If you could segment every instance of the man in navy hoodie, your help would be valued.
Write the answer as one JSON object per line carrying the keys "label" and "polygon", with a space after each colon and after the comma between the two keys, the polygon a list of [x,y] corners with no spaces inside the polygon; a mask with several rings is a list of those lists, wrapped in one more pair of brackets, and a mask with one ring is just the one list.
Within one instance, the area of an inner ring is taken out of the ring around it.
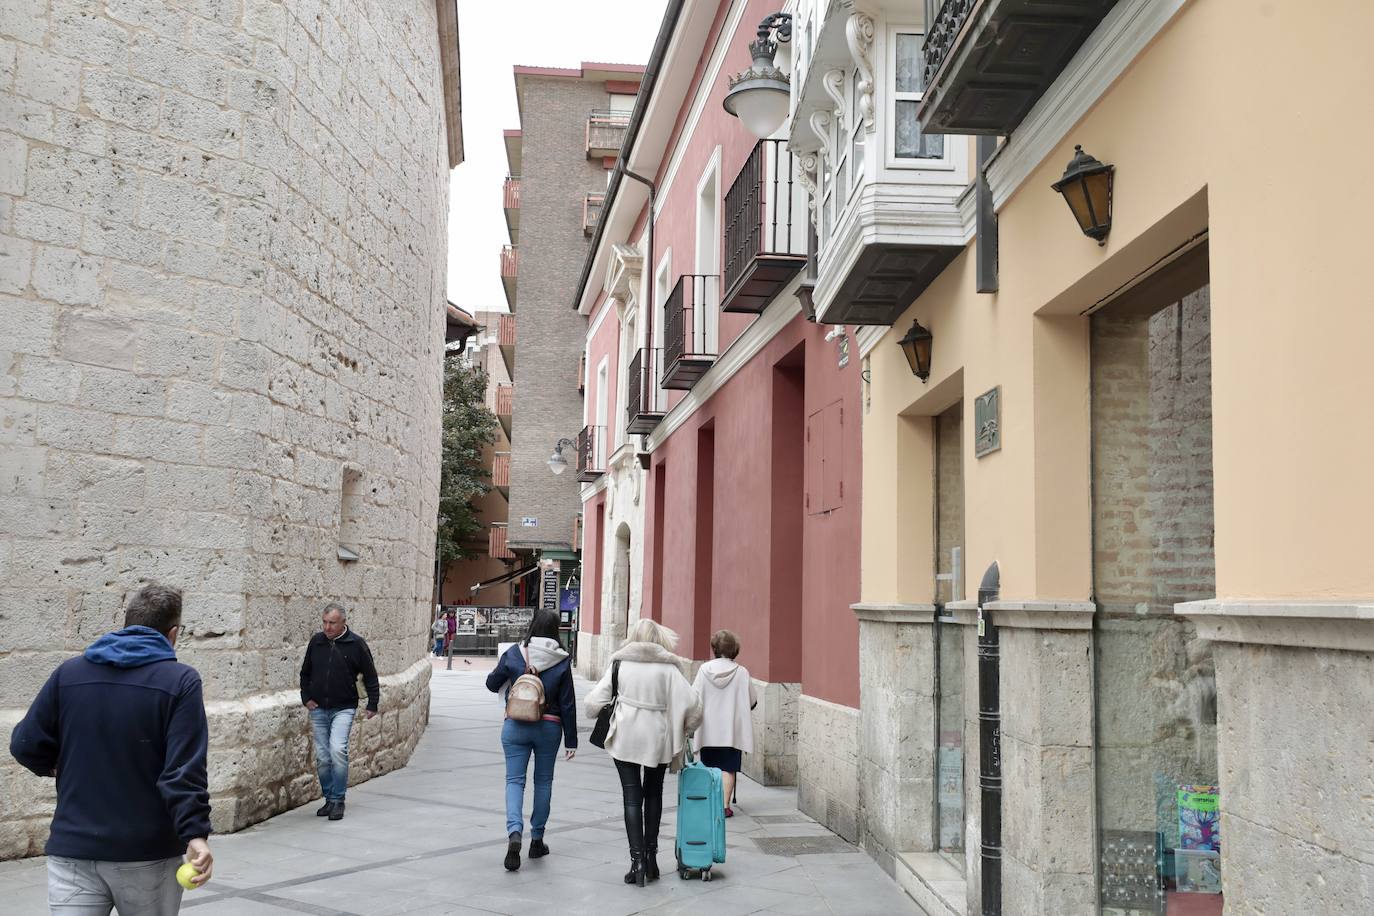
{"label": "man in navy hoodie", "polygon": [[135,594],[126,607],[125,628],[100,637],[81,656],[62,663],[42,687],[24,719],[13,729],[9,751],[17,761],[39,776],[57,778],[57,804],[47,845],[50,911],[54,913],[108,913],[112,905],[122,914],[162,916],[179,912],[182,890],[174,876],[184,857],[200,872],[193,880],[198,887],[211,877],[212,858],[207,839],[211,829],[207,771],[208,730],[200,677],[193,668],[177,662],[173,648],[181,626],[181,592],[173,588],[151,584]]}

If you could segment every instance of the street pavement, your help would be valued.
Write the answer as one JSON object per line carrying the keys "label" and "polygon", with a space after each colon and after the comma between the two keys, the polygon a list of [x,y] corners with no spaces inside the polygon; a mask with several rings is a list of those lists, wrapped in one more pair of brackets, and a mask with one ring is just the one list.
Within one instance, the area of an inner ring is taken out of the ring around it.
{"label": "street pavement", "polygon": [[[407,767],[349,789],[346,818],[335,823],[314,816],[318,801],[231,835],[212,838],[216,873],[208,886],[185,895],[182,910],[200,916],[307,913],[322,916],[378,916],[397,913],[627,916],[631,914],[848,914],[924,914],[869,857],[796,810],[795,789],[762,787],[742,777],[734,817],[728,822],[729,854],[710,882],[680,879],[672,867],[676,778],[667,778],[659,860],[664,877],[642,889],[622,883],[628,860],[617,777],[608,755],[585,742],[590,723],[583,723],[581,746],[573,762],[558,761],[547,841],[552,854],[511,873],[504,871],[504,768],[499,736],[503,708],[482,682],[490,661],[454,659],[454,671],[435,663],[430,724]],[[0,864],[0,912],[19,914],[46,913],[46,862],[39,858]],[[526,793],[526,816],[532,801],[532,778]],[[579,697],[591,684],[578,682]]]}

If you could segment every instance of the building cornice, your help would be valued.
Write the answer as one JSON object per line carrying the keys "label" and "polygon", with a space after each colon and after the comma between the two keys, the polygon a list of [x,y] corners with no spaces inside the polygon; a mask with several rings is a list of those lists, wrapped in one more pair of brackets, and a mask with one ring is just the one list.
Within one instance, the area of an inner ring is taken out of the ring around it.
{"label": "building cornice", "polygon": [[1004,628],[1020,628],[1050,630],[1091,630],[1096,605],[1090,601],[1045,599],[1041,600],[1013,600],[988,602],[984,607],[992,613],[992,620],[996,626]]}
{"label": "building cornice", "polygon": [[795,277],[778,295],[762,314],[738,337],[729,346],[684,398],[674,405],[653,432],[645,438],[646,451],[653,452],[660,446],[741,369],[794,318],[801,314],[801,305],[794,294],[801,279]]}
{"label": "building cornice", "polygon": [[1134,60],[1168,24],[1188,0],[1121,0],[1092,33],[1054,83],[1004,144],[996,152],[986,169],[995,209],[1000,209],[1030,175],[1064,140],[1067,134],[1101,98]]}

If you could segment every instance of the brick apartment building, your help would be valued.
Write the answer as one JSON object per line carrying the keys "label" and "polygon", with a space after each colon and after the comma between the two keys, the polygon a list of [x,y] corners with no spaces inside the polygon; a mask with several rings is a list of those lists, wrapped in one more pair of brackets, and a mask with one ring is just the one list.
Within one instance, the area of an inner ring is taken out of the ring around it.
{"label": "brick apartment building", "polygon": [[510,173],[505,190],[505,205],[511,243],[502,253],[502,275],[520,346],[520,357],[514,371],[513,413],[517,419],[511,442],[508,549],[527,562],[536,558],[562,561],[565,583],[577,566],[581,503],[576,473],[552,474],[548,461],[562,439],[575,443],[563,448],[571,466],[582,421],[584,374],[581,358],[587,320],[569,307],[570,280],[581,268],[605,191],[609,170],[614,164],[644,68],[632,65],[585,63],[578,69],[517,66],[514,71],[521,125],[505,134]]}

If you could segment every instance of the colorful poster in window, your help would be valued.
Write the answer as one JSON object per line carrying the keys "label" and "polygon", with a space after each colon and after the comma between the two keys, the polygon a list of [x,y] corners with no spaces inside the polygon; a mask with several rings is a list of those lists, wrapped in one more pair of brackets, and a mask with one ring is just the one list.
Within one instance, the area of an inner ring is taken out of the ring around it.
{"label": "colorful poster in window", "polygon": [[1220,851],[1219,805],[1218,800],[1219,787],[1206,785],[1181,785],[1178,790],[1177,797],[1180,834],[1180,849]]}

